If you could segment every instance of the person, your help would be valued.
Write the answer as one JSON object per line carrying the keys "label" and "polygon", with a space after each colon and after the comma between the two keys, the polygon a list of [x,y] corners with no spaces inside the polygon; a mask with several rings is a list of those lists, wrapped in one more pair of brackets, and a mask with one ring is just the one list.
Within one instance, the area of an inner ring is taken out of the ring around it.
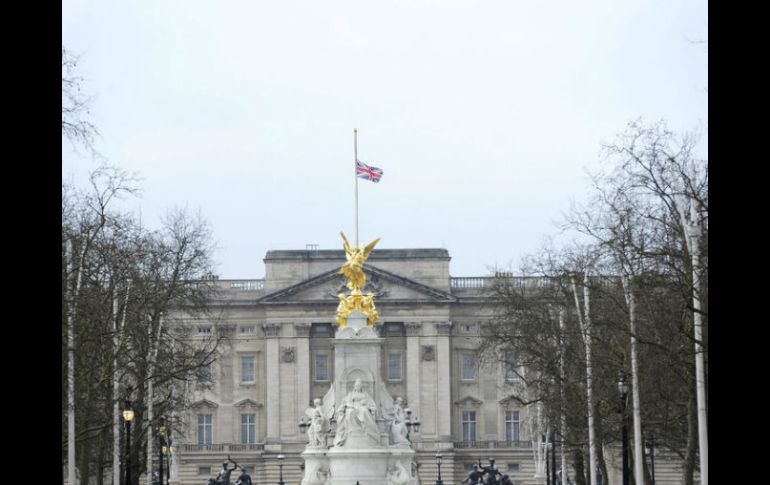
{"label": "person", "polygon": [[370,395],[362,390],[362,383],[360,379],[356,379],[353,389],[342,401],[336,412],[336,417],[338,425],[333,446],[342,447],[351,433],[362,434],[366,435],[375,442],[379,442],[379,429],[375,420],[376,405]]}
{"label": "person", "polygon": [[401,397],[397,397],[395,401],[392,420],[391,421],[390,436],[392,444],[400,444],[409,443],[407,436],[408,436],[408,431],[406,425],[406,415],[403,406],[403,400]]}
{"label": "person", "polygon": [[251,477],[250,476],[247,472],[245,468],[241,468],[241,473],[240,475],[235,483],[235,485],[252,485]]}
{"label": "person", "polygon": [[224,462],[220,471],[216,478],[216,483],[223,485],[230,485],[230,478],[232,471],[236,469],[238,465],[234,465],[230,470],[228,467],[228,463]]}
{"label": "person", "polygon": [[322,400],[316,397],[313,402],[315,407],[306,409],[306,415],[310,420],[310,425],[308,429],[309,447],[318,448],[326,448],[326,437],[328,425],[322,407]]}

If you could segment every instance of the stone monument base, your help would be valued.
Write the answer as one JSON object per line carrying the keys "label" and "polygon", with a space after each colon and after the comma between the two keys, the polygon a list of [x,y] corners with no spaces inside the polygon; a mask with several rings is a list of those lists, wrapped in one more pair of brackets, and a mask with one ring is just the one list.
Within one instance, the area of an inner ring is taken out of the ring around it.
{"label": "stone monument base", "polygon": [[333,447],[327,450],[321,449],[309,449],[302,453],[305,463],[305,473],[301,485],[350,485],[358,482],[362,485],[418,485],[418,480],[414,460],[415,451],[408,448],[398,448],[394,447],[365,449],[357,448],[352,449]]}

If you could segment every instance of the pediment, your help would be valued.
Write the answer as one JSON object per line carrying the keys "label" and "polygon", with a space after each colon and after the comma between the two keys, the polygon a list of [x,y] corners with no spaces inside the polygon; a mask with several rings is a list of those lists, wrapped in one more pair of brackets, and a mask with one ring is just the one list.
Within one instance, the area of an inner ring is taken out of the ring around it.
{"label": "pediment", "polygon": [[195,409],[200,408],[217,408],[218,404],[214,402],[207,399],[202,399],[191,404],[191,407]]}
{"label": "pediment", "polygon": [[480,406],[484,402],[479,399],[471,395],[467,395],[455,401],[455,405],[470,406]]}
{"label": "pediment", "polygon": [[234,406],[239,408],[252,407],[262,407],[262,404],[259,403],[249,398],[246,398],[234,403]]}
{"label": "pediment", "polygon": [[[364,271],[366,275],[366,283],[363,289],[364,293],[374,293],[376,302],[399,301],[415,301],[448,302],[455,301],[455,297],[448,293],[376,267],[364,265]],[[321,274],[299,283],[263,296],[257,302],[261,304],[323,303],[338,304],[338,294],[342,292],[348,293],[345,283],[345,278],[335,269]]]}
{"label": "pediment", "polygon": [[513,395],[509,395],[499,401],[500,405],[504,407],[519,407],[521,406],[521,402]]}

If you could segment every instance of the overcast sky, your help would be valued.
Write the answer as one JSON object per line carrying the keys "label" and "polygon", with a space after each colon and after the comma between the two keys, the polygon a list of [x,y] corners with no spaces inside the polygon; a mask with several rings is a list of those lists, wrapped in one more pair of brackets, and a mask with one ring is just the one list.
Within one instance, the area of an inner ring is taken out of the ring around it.
{"label": "overcast sky", "polygon": [[[707,3],[703,1],[649,0],[541,1],[428,0],[336,1],[132,1],[62,0],[62,44],[80,57],[79,72],[86,80],[83,89],[93,97],[91,119],[101,132],[96,149],[110,162],[142,176],[143,196],[127,204],[149,225],[157,225],[162,213],[174,206],[199,210],[211,224],[219,250],[215,253],[220,278],[261,278],[267,249],[341,248],[340,229],[354,238],[353,128],[358,128],[358,159],[385,170],[380,184],[359,180],[361,244],[382,236],[379,248],[441,247],[450,250],[452,276],[483,276],[494,266],[517,265],[521,257],[536,250],[573,199],[580,199],[587,186],[585,170],[598,167],[602,142],[610,142],[632,119],[667,120],[671,129],[702,132],[701,155],[707,157],[707,45]],[[63,138],[63,178],[79,183],[98,162],[74,151]]]}

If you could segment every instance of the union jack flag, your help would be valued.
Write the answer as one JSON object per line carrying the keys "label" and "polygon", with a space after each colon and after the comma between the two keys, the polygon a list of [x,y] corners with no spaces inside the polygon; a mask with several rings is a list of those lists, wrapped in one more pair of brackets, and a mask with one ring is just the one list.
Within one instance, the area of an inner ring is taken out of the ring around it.
{"label": "union jack flag", "polygon": [[378,183],[383,174],[383,170],[379,168],[365,164],[357,160],[356,161],[356,172],[358,177]]}

